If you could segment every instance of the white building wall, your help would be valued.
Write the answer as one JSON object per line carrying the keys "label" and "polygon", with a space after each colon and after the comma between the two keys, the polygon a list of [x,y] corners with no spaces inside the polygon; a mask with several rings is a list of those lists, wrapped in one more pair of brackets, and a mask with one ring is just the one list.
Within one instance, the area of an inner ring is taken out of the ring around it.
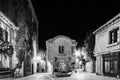
{"label": "white building wall", "polygon": [[[100,53],[107,52],[108,51],[112,51],[117,49],[120,48],[120,46],[115,44],[109,45],[109,31],[120,26],[120,22],[117,23],[111,26],[107,29],[104,30],[97,34],[96,35],[95,43],[96,41],[95,46],[95,52],[99,54]],[[119,37],[120,38],[120,35],[119,33]],[[116,46],[114,46],[111,45],[115,45]],[[119,30],[120,32],[120,27]],[[119,41],[120,41],[120,39],[119,38]],[[112,47],[111,47],[109,46],[113,46]]]}

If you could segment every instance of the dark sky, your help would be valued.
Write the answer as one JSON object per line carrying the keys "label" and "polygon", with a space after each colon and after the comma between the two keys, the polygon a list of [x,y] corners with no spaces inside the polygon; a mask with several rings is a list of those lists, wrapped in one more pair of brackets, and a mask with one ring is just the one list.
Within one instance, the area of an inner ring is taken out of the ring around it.
{"label": "dark sky", "polygon": [[78,43],[78,45],[82,45],[88,31],[89,32],[91,30],[93,31],[97,29],[97,28],[101,26],[109,20],[119,13],[120,13],[120,1],[118,0],[109,0],[108,2],[104,0],[103,1],[101,0],[97,1],[99,0],[94,1],[90,0],[89,1],[85,0],[81,0],[75,1],[77,0],[69,1],[65,2],[64,0],[57,0],[53,2],[49,2],[52,0],[32,0],[35,11],[39,22],[39,47],[43,49],[45,49],[45,41],[58,35],[64,35],[76,40]]}

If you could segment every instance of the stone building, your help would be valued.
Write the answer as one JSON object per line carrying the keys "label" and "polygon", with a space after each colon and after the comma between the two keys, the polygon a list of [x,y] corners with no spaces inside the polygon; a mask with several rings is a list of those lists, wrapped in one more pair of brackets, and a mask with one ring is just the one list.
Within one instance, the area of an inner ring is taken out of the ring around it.
{"label": "stone building", "polygon": [[[16,55],[12,56],[15,58],[12,58],[12,62],[13,62],[12,66],[13,70],[18,62],[19,62],[16,57],[19,53],[20,48],[24,49],[23,48],[22,42],[23,44],[25,43],[27,48],[26,48],[27,50],[25,52],[25,59],[23,63],[22,64],[23,67],[21,68],[20,73],[21,76],[25,76],[29,75],[33,73],[35,73],[33,69],[34,67],[33,63],[34,61],[33,57],[35,57],[34,54],[37,54],[38,48],[38,32],[37,34],[38,30],[38,21],[32,4],[31,0],[0,0],[0,10],[14,23],[17,28],[19,28],[19,29],[17,32],[16,43],[15,47],[16,51]],[[21,31],[19,31],[20,30],[21,28]]]}
{"label": "stone building", "polygon": [[64,58],[62,57],[61,56],[61,55],[65,55],[63,56],[65,57],[69,60],[70,57],[71,59],[71,62],[74,62],[72,61],[73,59],[71,58],[75,58],[73,57],[74,49],[76,48],[77,42],[76,41],[71,39],[68,37],[61,35],[57,36],[55,38],[47,40],[46,43],[46,48],[47,48],[46,52],[46,56],[47,60],[51,63],[52,66],[54,62],[53,62],[55,58],[55,57]]}
{"label": "stone building", "polygon": [[119,59],[120,55],[120,14],[117,15],[102,26],[92,33],[96,34],[95,35],[95,48],[94,48],[96,59],[96,74],[102,75],[111,76],[119,77],[120,75],[120,57]]}
{"label": "stone building", "polygon": [[[0,13],[0,74],[7,74],[3,71],[6,69],[9,69],[7,71],[9,72],[11,68],[12,70],[12,58],[15,52],[15,43],[16,45],[15,41],[16,33],[18,29],[13,22],[9,19],[1,12]],[[11,48],[12,52],[8,51],[10,49],[7,47],[11,46]]]}

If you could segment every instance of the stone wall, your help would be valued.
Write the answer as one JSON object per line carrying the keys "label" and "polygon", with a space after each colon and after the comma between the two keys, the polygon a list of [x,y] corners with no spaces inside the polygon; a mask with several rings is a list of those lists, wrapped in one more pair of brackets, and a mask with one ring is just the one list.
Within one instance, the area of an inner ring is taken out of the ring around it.
{"label": "stone wall", "polygon": [[[72,51],[72,46],[76,46],[76,45],[71,43],[73,42],[69,39],[65,38],[61,36],[62,37],[57,38],[54,40],[53,41],[53,42],[47,44],[47,51],[46,52],[48,56],[48,60],[52,63],[54,61],[54,57],[57,56],[59,56],[65,54],[65,56],[70,56],[70,58],[72,54],[73,56]],[[60,45],[64,46],[64,53],[62,54],[59,53],[59,46],[62,46]]]}

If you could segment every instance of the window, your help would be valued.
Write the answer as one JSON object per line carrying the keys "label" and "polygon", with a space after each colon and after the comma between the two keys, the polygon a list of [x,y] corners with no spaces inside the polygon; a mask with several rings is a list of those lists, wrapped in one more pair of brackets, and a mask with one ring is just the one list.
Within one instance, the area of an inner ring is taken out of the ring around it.
{"label": "window", "polygon": [[8,33],[5,29],[5,40],[7,43],[8,39]]}
{"label": "window", "polygon": [[64,53],[64,46],[59,46],[59,53],[62,54]]}
{"label": "window", "polygon": [[0,28],[0,40],[3,40],[3,31],[1,27]]}
{"label": "window", "polygon": [[109,34],[109,44],[111,44],[117,42],[118,42],[119,36],[118,37],[119,33],[119,28],[120,27],[116,28],[110,31]]}

